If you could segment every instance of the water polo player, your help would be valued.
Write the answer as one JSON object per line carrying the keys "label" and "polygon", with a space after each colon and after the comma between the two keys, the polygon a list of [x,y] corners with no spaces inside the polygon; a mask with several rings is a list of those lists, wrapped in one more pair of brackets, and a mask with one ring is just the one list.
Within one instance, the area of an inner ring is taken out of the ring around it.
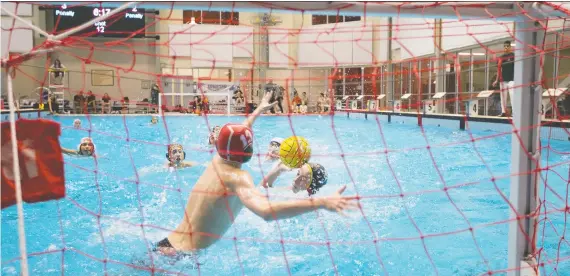
{"label": "water polo player", "polygon": [[167,166],[173,168],[180,168],[191,167],[195,165],[195,164],[196,163],[192,162],[185,161],[186,155],[182,145],[178,144],[172,144],[168,146],[168,147],[166,155],[168,162]]}
{"label": "water polo player", "polygon": [[77,119],[75,119],[73,123],[74,128],[79,129],[81,128],[81,120]]}
{"label": "water polo player", "polygon": [[279,159],[279,153],[280,147],[284,139],[276,137],[274,139],[273,137],[268,146],[268,151],[267,149],[268,154],[266,156],[265,160],[268,161],[274,161]]}
{"label": "water polo player", "polygon": [[[231,227],[235,220],[240,218],[239,213],[244,206],[260,217],[267,221],[284,219],[293,217],[319,209],[324,209],[334,212],[341,212],[347,209],[355,209],[357,205],[351,199],[340,197],[346,188],[346,185],[328,197],[309,200],[271,201],[257,189],[249,172],[241,169],[242,165],[250,161],[253,151],[253,135],[251,128],[256,118],[262,113],[272,108],[276,103],[268,103],[273,93],[267,93],[255,111],[241,124],[227,124],[222,127],[216,144],[217,154],[197,181],[189,195],[185,211],[181,215],[180,223],[168,236],[157,243],[155,250],[167,255],[176,255],[195,252],[201,249],[207,248],[218,241],[227,231]],[[210,233],[205,235],[198,233]]]}
{"label": "water polo player", "polygon": [[[295,193],[305,190],[307,191],[309,196],[313,195],[328,182],[328,175],[326,169],[321,164],[315,163],[306,163],[299,168],[290,188]],[[277,165],[268,173],[262,183],[262,187],[272,187],[275,180],[284,172],[293,170],[279,161]]]}
{"label": "water polo player", "polygon": [[81,140],[77,150],[73,150],[64,148],[62,148],[62,153],[70,155],[87,156],[93,156],[95,153],[95,146],[91,138],[87,137],[85,137],[81,139]]}
{"label": "water polo player", "polygon": [[214,146],[215,145],[217,140],[220,133],[221,127],[219,126],[215,126],[212,130],[209,135],[208,143],[210,146]]}

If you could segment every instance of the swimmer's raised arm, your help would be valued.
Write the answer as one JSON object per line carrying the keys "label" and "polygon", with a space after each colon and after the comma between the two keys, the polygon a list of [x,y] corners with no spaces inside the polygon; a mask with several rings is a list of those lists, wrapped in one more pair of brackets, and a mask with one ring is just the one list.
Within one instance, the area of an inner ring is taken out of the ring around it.
{"label": "swimmer's raised arm", "polygon": [[266,188],[269,187],[273,187],[273,184],[275,181],[283,172],[290,171],[290,169],[284,165],[281,161],[278,161],[268,174],[263,178],[260,184],[260,186],[262,186]]}
{"label": "swimmer's raised arm", "polygon": [[272,107],[278,103],[277,101],[270,103],[269,102],[273,94],[273,92],[270,92],[266,93],[258,107],[251,113],[243,123],[243,125],[244,125],[251,128],[257,117],[261,114],[272,108]]}
{"label": "swimmer's raised arm", "polygon": [[356,209],[358,205],[349,198],[340,197],[346,188],[346,186],[341,187],[337,192],[328,197],[314,198],[303,200],[278,201],[270,202],[265,195],[256,190],[250,175],[248,180],[243,180],[239,188],[237,186],[237,194],[243,204],[254,213],[266,221],[279,220],[293,217],[307,213],[314,210],[323,209],[335,212],[341,213],[345,210]]}

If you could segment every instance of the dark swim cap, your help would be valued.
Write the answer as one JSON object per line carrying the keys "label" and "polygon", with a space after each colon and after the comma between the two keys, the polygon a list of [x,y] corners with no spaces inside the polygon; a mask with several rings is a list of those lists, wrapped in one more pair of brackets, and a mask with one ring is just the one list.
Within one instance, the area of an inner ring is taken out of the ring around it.
{"label": "dark swim cap", "polygon": [[307,191],[309,195],[309,196],[313,195],[322,187],[327,184],[328,179],[328,175],[325,168],[321,165],[317,163],[307,163],[309,166],[311,174],[310,175],[311,178],[309,183],[307,187]]}

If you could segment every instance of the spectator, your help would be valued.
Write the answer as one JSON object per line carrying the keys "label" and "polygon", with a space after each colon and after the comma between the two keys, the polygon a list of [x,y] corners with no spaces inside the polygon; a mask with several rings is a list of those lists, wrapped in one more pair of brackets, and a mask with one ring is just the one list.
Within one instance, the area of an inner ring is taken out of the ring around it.
{"label": "spectator", "polygon": [[325,93],[320,93],[320,95],[317,101],[317,113],[318,111],[320,113],[325,112],[325,108],[328,112],[329,108],[329,104],[324,94]]}
{"label": "spectator", "polygon": [[202,96],[201,107],[202,112],[206,114],[208,113],[209,109],[209,98],[208,100],[207,96]]}
{"label": "spectator", "polygon": [[50,96],[51,92],[49,89],[41,89],[43,90],[42,95],[42,103],[47,103],[49,99],[49,94]]}
{"label": "spectator", "polygon": [[498,71],[497,76],[493,83],[493,87],[500,83],[500,89],[501,111],[500,117],[507,117],[507,112],[506,108],[507,104],[507,96],[510,96],[511,102],[511,106],[512,104],[514,88],[514,60],[515,56],[511,48],[511,41],[504,41],[504,47],[505,53],[499,58],[497,66]]}
{"label": "spectator", "polygon": [[306,113],[308,109],[308,97],[306,92],[303,92],[301,99],[301,104],[300,109],[301,113]]}
{"label": "spectator", "polygon": [[59,59],[55,59],[53,64],[51,65],[50,70],[51,76],[52,76],[54,80],[54,84],[59,85],[63,84],[62,83],[62,80],[65,74],[64,69],[65,71],[65,66],[62,64],[61,63]]}
{"label": "spectator", "polygon": [[[266,85],[266,93],[271,92],[273,92],[273,95],[269,102],[271,102],[278,101],[277,105],[282,113],[284,112],[283,109],[282,105],[283,97],[283,88],[276,85],[270,77],[267,84]],[[275,114],[275,107],[271,108],[271,113]]]}
{"label": "spectator", "polygon": [[87,101],[87,108],[89,113],[96,112],[96,97],[90,89],[87,94],[86,103]]}
{"label": "spectator", "polygon": [[234,94],[233,98],[235,106],[240,106],[244,104],[244,99],[243,92],[238,88]]}
{"label": "spectator", "polygon": [[122,104],[122,111],[123,113],[127,112],[128,114],[128,106],[130,101],[128,97],[124,97],[122,101],[121,100]]}
{"label": "spectator", "polygon": [[297,92],[298,91],[295,91],[293,97],[292,101],[293,105],[294,112],[297,113],[299,112],[301,104],[302,104],[302,100],[299,96]]}
{"label": "spectator", "polygon": [[49,114],[58,113],[59,109],[59,104],[57,103],[57,99],[55,94],[51,93],[49,93],[48,100],[48,104],[50,112],[51,113]]}
{"label": "spectator", "polygon": [[84,106],[85,102],[85,98],[83,94],[83,91],[80,91],[79,93],[75,95],[73,99],[74,103],[74,112],[77,114],[82,113],[83,111]]}
{"label": "spectator", "polygon": [[159,98],[159,92],[160,94],[159,86],[156,84],[154,84],[151,90],[151,104],[155,106],[158,106]]}
{"label": "spectator", "polygon": [[111,112],[111,108],[110,101],[111,99],[107,92],[105,93],[102,98],[103,103],[102,106],[101,112],[102,114],[105,113],[106,110],[109,115]]}
{"label": "spectator", "polygon": [[190,111],[191,113],[200,114],[200,110],[202,106],[201,100],[199,96],[195,96],[194,99],[194,101],[190,103]]}

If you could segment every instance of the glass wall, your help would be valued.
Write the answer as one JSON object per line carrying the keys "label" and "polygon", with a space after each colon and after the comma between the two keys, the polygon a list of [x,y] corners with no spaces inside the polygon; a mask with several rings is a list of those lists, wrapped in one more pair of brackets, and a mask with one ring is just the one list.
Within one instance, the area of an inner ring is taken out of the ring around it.
{"label": "glass wall", "polygon": [[420,61],[419,69],[421,86],[420,85],[421,101],[431,98],[433,96],[435,88],[435,75],[432,69],[433,67],[432,62],[432,58],[425,58]]}
{"label": "glass wall", "polygon": [[472,70],[473,74],[472,79],[472,85],[473,91],[477,92],[487,90],[489,89],[489,84],[487,76],[487,49],[480,47],[471,50],[472,60],[472,65],[473,69]]}
{"label": "glass wall", "polygon": [[381,65],[379,74],[380,80],[380,94],[381,94],[385,95],[383,99],[380,101],[379,106],[381,110],[386,110],[387,105],[388,107],[387,101],[389,100],[387,94],[388,96],[389,91],[388,90],[388,73],[387,75],[388,67],[390,65]]}
{"label": "glass wall", "polygon": [[558,42],[559,48],[558,55],[559,59],[557,63],[557,75],[558,75],[556,87],[566,87],[570,86],[570,30],[565,31],[558,34]]}
{"label": "glass wall", "polygon": [[[501,111],[500,106],[499,85],[493,85],[497,76],[497,59],[504,54],[503,39],[492,44],[480,46],[476,45],[469,49],[446,52],[440,56],[444,63],[439,63],[433,55],[377,67],[362,67],[314,69],[308,69],[298,70],[295,74],[295,86],[300,93],[307,92],[310,102],[316,102],[321,92],[328,96],[330,88],[333,92],[335,99],[341,99],[345,96],[357,96],[364,95],[363,101],[359,101],[359,108],[366,108],[367,101],[382,94],[386,95],[379,103],[379,107],[383,110],[392,110],[391,100],[398,100],[402,100],[402,110],[413,112],[423,109],[423,101],[431,98],[438,92],[446,92],[444,108],[443,112],[450,114],[463,114],[465,110],[465,101],[475,99],[480,92],[486,90],[496,90],[489,98],[479,100],[478,115],[497,116]],[[562,87],[570,86],[570,31],[549,33],[546,38],[546,53],[544,57],[544,68],[545,88]],[[438,70],[444,72],[442,91],[436,91],[437,74]],[[564,108],[570,112],[568,101],[559,103],[564,113]],[[401,99],[405,94],[410,94],[409,99]],[[392,81],[392,91],[388,91],[390,81]],[[392,72],[388,72],[388,65],[392,67]],[[438,64],[442,64],[443,68],[437,68]],[[388,96],[393,92],[393,98]],[[510,106],[510,99],[506,105]],[[512,42],[513,48],[517,46]]]}
{"label": "glass wall", "polygon": [[[557,63],[557,77],[555,87],[558,88],[564,87],[566,88],[570,87],[570,30],[566,30],[566,31],[559,33],[557,43],[559,47],[558,56],[559,59]],[[569,95],[570,91],[566,90],[566,99],[558,103],[558,110],[559,114],[568,118],[570,115],[570,97]]]}
{"label": "glass wall", "polygon": [[451,52],[446,54],[442,57],[445,62],[445,68],[444,87],[442,92],[446,92],[445,99],[444,109],[444,113],[449,113],[453,114],[456,113],[457,97],[456,74],[456,53]]}
{"label": "glass wall", "polygon": [[[393,100],[397,100],[401,99],[402,93],[401,95],[402,85],[402,66],[401,62],[396,64],[392,64],[392,71],[389,77],[390,78],[391,77],[392,78],[393,96]],[[389,110],[391,107],[389,103],[389,105]]]}
{"label": "glass wall", "polygon": [[421,84],[421,76],[422,74],[421,69],[421,65],[422,61],[418,60],[410,63],[411,68],[410,69],[410,93],[413,95],[409,98],[410,100],[410,111],[421,110],[421,100],[420,96]]}
{"label": "glass wall", "polygon": [[377,68],[371,67],[367,67],[369,68],[364,68],[363,83],[365,100],[370,100],[375,94],[378,95],[379,93],[378,81],[378,77],[377,77],[379,69]]}
{"label": "glass wall", "polygon": [[[361,67],[354,67],[350,68],[345,68],[345,95],[355,96],[350,99],[354,99],[358,96],[362,95],[362,75],[363,71]],[[361,109],[360,105],[362,101],[358,101],[359,107]]]}
{"label": "glass wall", "polygon": [[[461,114],[465,112],[465,101],[475,99],[480,92],[486,90],[495,90],[496,92],[487,99],[479,101],[478,115],[496,116],[500,114],[500,105],[499,84],[494,85],[497,75],[497,62],[500,56],[504,54],[503,44],[506,39],[484,46],[476,45],[472,48],[458,51],[450,51],[440,55],[443,61],[444,82],[441,87],[442,91],[435,91],[436,73],[440,68],[436,68],[438,63],[433,56],[422,58],[415,61],[407,61],[391,64],[392,68],[394,100],[398,100],[408,93],[412,93],[408,101],[404,100],[402,104],[405,111],[414,111],[422,108],[422,101],[431,98],[437,92],[446,92],[444,113]],[[545,88],[562,87],[570,86],[570,30],[547,34],[545,46],[544,67]],[[382,67],[379,76],[379,94],[388,92],[387,88],[388,78],[386,67]],[[511,41],[511,47],[516,48],[516,44]],[[506,106],[511,106],[509,100]],[[570,114],[570,105],[567,109]]]}
{"label": "glass wall", "polygon": [[328,70],[330,70],[330,77],[332,81],[332,87],[335,98],[340,99],[343,97],[344,93],[344,80],[343,75],[344,68],[333,68]]}
{"label": "glass wall", "polygon": [[289,91],[289,100],[292,101],[294,95],[294,91],[297,91],[299,97],[301,97],[303,93],[303,92],[308,93],[310,93],[310,85],[312,76],[311,75],[311,70],[309,69],[302,69],[300,70],[292,70],[293,74],[293,81],[294,89],[293,91]]}
{"label": "glass wall", "polygon": [[316,104],[319,96],[322,92],[326,97],[329,97],[327,90],[328,86],[329,86],[328,71],[327,69],[311,69],[310,78],[310,87],[308,96],[310,105]]}

